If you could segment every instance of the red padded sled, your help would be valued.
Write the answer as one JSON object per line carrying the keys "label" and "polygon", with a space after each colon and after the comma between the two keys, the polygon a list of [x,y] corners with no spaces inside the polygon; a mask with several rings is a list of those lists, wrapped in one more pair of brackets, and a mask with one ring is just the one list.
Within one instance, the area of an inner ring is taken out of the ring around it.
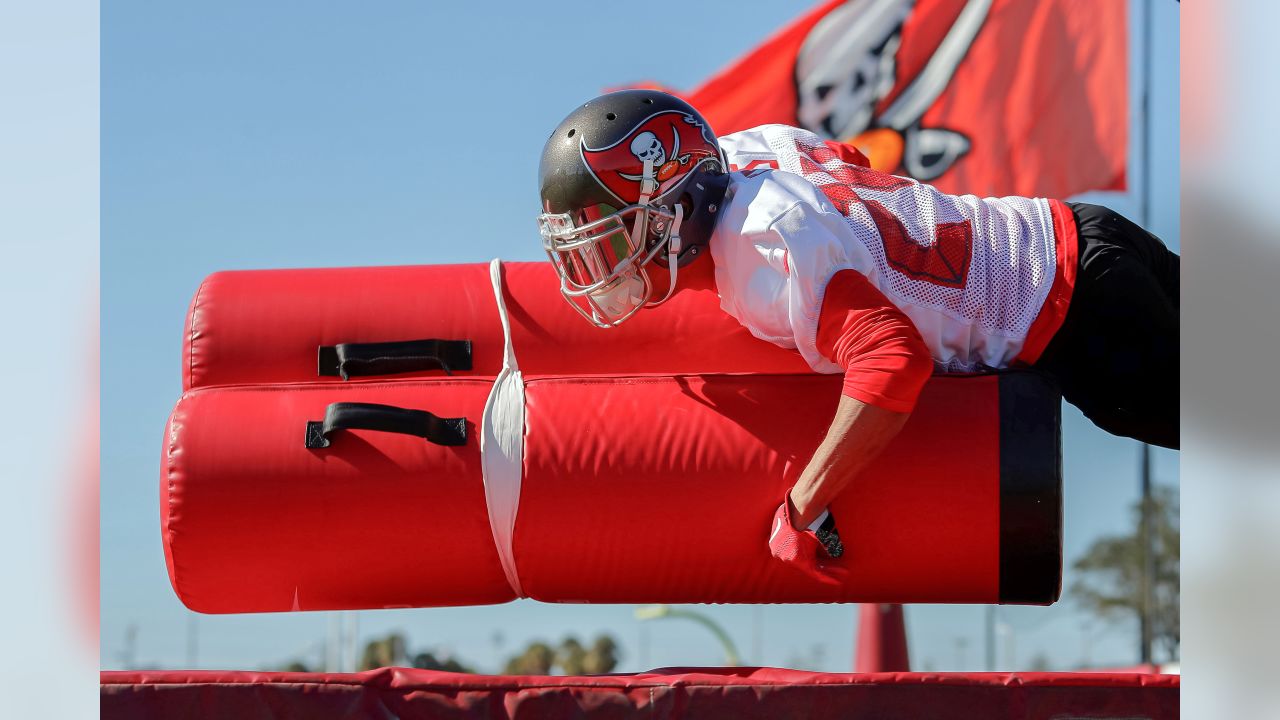
{"label": "red padded sled", "polygon": [[[171,415],[162,464],[162,531],[171,580],[181,600],[194,610],[223,613],[500,603],[521,596],[552,602],[1054,602],[1059,591],[1061,529],[1059,399],[1051,386],[1032,373],[934,377],[902,435],[832,506],[846,545],[847,580],[839,587],[824,586],[771,559],[765,544],[771,514],[825,433],[840,393],[840,378],[795,371],[800,356],[751,337],[697,287],[611,331],[591,328],[561,301],[543,264],[513,264],[503,273],[481,266],[222,273],[208,279],[193,302],[185,356],[188,390]],[[497,297],[508,312],[511,343],[507,356]],[[405,375],[392,373],[425,358],[429,360]]]}
{"label": "red padded sled", "polygon": [[[821,440],[839,394],[840,379],[832,376],[702,376],[530,380],[527,386],[523,472],[512,550],[523,594],[545,601],[638,602],[801,602],[850,601],[1051,603],[1058,595],[1061,526],[1056,424],[1020,422],[1018,417],[1054,417],[1057,400],[1030,375],[934,378],[901,436],[833,506],[848,552],[841,562],[851,573],[843,588],[825,587],[772,560],[764,547],[771,515],[801,464]],[[174,587],[186,605],[202,612],[246,612],[493,603],[515,597],[501,570],[488,520],[476,428],[491,383],[481,378],[201,389],[185,394],[172,415],[164,461],[161,508],[165,551]],[[329,402],[391,403],[466,419],[469,440],[462,447],[437,445],[415,436],[363,431],[337,433],[328,449],[305,448],[306,424],[323,416]]]}
{"label": "red padded sled", "polygon": [[[370,343],[427,339],[470,340],[474,357],[471,370],[452,369],[454,374],[494,377],[501,368],[504,338],[487,264],[219,272],[208,277],[196,292],[187,321],[183,357],[183,388],[259,382],[342,382],[338,377],[317,375],[317,349],[345,343]],[[706,272],[681,272],[681,290],[662,307],[639,313],[619,327],[604,331],[588,324],[560,297],[556,276],[549,262],[503,263],[503,288],[510,317],[515,354],[525,375],[582,375],[737,373],[811,373],[798,353],[758,340],[720,308],[712,277]],[[442,376],[442,371],[436,368],[402,375],[406,377]],[[666,277],[654,277],[661,288]]]}

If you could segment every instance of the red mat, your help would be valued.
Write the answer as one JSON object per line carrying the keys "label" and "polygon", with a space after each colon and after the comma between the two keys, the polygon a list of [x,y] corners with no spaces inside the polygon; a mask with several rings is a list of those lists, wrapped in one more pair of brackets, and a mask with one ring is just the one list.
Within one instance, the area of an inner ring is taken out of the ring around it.
{"label": "red mat", "polygon": [[844,720],[880,720],[906,718],[913,720],[1049,720],[1053,718],[1135,718],[1171,720],[1179,717],[1179,676],[1166,675],[1057,673],[930,673],[830,674],[766,668],[674,668],[638,674],[589,677],[520,677],[468,675],[408,669],[389,668],[355,674],[226,672],[103,672],[101,679],[102,718],[234,718],[242,720],[290,717],[322,719],[387,718],[840,718]]}

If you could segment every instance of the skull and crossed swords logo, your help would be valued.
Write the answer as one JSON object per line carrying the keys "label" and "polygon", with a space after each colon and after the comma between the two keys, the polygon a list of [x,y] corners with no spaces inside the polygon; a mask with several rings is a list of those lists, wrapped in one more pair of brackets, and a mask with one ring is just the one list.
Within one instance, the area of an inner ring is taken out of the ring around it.
{"label": "skull and crossed swords logo", "polygon": [[605,147],[591,148],[583,140],[581,147],[584,162],[599,182],[616,197],[626,203],[638,202],[641,192],[644,165],[648,162],[658,184],[656,198],[678,185],[686,174],[702,163],[719,161],[718,149],[705,126],[694,117],[678,111],[665,111],[654,114],[632,127],[615,142]]}
{"label": "skull and crossed swords logo", "polygon": [[970,149],[971,143],[964,135],[951,129],[921,126],[921,118],[946,88],[988,15],[993,0],[967,0],[926,64],[883,109],[879,107],[900,85],[896,56],[901,44],[903,26],[914,8],[915,0],[850,0],[825,15],[808,34],[795,61],[798,124],[826,138],[852,143],[869,154],[874,167],[891,172],[900,167],[914,178],[927,181],[939,177]]}
{"label": "skull and crossed swords logo", "polygon": [[[630,151],[641,164],[649,160],[659,183],[672,177],[680,166],[688,165],[691,158],[691,154],[680,155],[680,138],[678,132],[672,132],[672,160],[668,161],[666,149],[662,142],[653,131],[642,131],[630,142]],[[619,173],[623,178],[638,181],[642,178],[640,174]]]}

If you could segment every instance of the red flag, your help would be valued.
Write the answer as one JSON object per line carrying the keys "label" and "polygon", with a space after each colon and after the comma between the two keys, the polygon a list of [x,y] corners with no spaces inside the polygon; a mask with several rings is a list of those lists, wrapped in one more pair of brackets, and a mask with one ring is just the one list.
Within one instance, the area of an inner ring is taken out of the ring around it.
{"label": "red flag", "polygon": [[849,142],[866,153],[875,169],[918,178],[951,193],[1064,197],[1090,190],[1124,190],[1127,149],[1127,92],[1126,3],[1109,0],[840,0],[824,2],[686,96],[719,135],[771,122],[802,126],[828,139]]}

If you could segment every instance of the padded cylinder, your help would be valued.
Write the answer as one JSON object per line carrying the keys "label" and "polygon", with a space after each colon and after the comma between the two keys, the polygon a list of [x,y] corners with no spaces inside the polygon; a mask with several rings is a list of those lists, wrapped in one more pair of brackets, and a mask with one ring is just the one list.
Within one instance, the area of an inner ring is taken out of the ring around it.
{"label": "padded cylinder", "polygon": [[[933,378],[901,436],[832,505],[847,551],[839,562],[850,571],[844,586],[827,587],[770,558],[765,542],[772,513],[827,429],[841,390],[839,377],[813,375],[702,375],[530,379],[526,386],[523,477],[512,548],[522,587],[528,596],[548,602],[1053,602],[1060,577],[1061,503],[1056,394],[1037,375],[1015,374]],[[488,521],[476,429],[491,382],[477,377],[426,380],[206,388],[185,393],[171,417],[161,480],[164,546],[174,589],[186,605],[202,612],[245,612],[495,603],[514,598],[501,569]],[[321,418],[329,402],[377,402],[468,419],[467,444],[443,447],[415,437],[361,430],[336,433],[328,449],[305,448],[306,423]]]}
{"label": "padded cylinder", "polygon": [[[454,374],[494,377],[501,367],[504,340],[487,264],[218,272],[208,277],[197,290],[188,315],[183,352],[183,389],[243,383],[342,382],[339,378],[317,376],[317,347],[344,343],[369,343],[425,339],[472,340],[474,356],[472,369]],[[720,308],[708,260],[680,272],[680,290],[665,305],[641,312],[617,328],[602,330],[590,325],[562,300],[551,263],[503,263],[503,282],[516,356],[525,375],[581,375],[735,373],[809,373],[809,367],[798,354],[755,338]],[[666,274],[658,268],[652,272],[657,287],[666,288]],[[428,377],[445,375],[438,369],[395,377]]]}
{"label": "padded cylinder", "polygon": [[[478,378],[330,386],[287,385],[206,389],[183,394],[170,417],[162,462],[161,525],[169,577],[179,597],[193,610],[209,613],[489,604],[514,598],[500,567],[488,521],[475,430],[492,383]],[[306,449],[306,422],[322,419],[329,402],[354,401],[403,406],[467,420],[468,443],[459,447],[435,445],[419,437],[371,431],[346,431],[334,435],[329,448]]]}

